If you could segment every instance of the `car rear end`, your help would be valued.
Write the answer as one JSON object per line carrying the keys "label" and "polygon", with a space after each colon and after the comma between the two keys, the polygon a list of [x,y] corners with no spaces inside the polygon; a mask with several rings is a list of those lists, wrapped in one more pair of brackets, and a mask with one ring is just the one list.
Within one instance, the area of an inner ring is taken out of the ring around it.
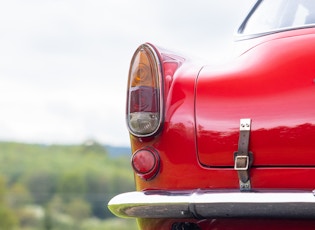
{"label": "car rear end", "polygon": [[[313,24],[303,26],[279,28],[273,31],[251,34],[240,34],[238,44],[241,49],[238,57],[228,65],[220,66],[210,66],[194,62],[178,54],[162,49],[151,44],[143,44],[136,51],[132,59],[128,81],[126,115],[127,124],[129,129],[132,151],[131,163],[135,173],[136,191],[116,196],[109,203],[110,210],[119,217],[138,218],[139,228],[145,229],[253,229],[310,229],[315,227],[315,200],[314,193],[315,183],[312,179],[315,175],[315,83],[315,33]],[[309,2],[296,1],[293,3],[308,6]],[[279,7],[287,2],[278,0]],[[255,9],[264,1],[258,1],[254,8]],[[242,26],[244,30],[248,17]]]}

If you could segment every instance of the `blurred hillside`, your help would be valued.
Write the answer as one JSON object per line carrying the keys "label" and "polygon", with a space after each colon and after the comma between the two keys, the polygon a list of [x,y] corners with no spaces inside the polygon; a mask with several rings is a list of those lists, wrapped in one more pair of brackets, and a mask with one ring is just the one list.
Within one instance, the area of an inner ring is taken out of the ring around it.
{"label": "blurred hillside", "polygon": [[112,157],[129,156],[131,155],[131,149],[128,147],[121,147],[105,145],[105,148],[110,156]]}
{"label": "blurred hillside", "polygon": [[107,209],[107,204],[110,198],[120,193],[134,190],[133,174],[129,162],[130,150],[126,148],[110,147],[110,151],[102,145],[93,141],[88,141],[81,145],[47,145],[6,142],[0,142],[0,229],[19,229],[23,230],[44,229],[50,230],[55,229],[87,229],[91,230],[106,229],[136,229],[136,224],[134,220],[127,220],[115,218]]}

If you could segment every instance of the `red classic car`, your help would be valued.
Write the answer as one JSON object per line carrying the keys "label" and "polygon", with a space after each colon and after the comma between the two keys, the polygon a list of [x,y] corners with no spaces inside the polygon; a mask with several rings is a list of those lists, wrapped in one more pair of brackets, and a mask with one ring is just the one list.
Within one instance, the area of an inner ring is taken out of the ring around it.
{"label": "red classic car", "polygon": [[131,62],[128,84],[126,117],[131,139],[132,157],[131,161],[135,175],[136,191],[118,195],[111,200],[108,205],[110,210],[119,217],[133,217],[138,219],[139,229],[315,229],[315,223],[315,60],[315,0],[258,0],[240,27],[236,36],[236,48],[237,54],[233,60],[227,64],[216,66],[202,64],[151,44],[143,44],[136,51]]}

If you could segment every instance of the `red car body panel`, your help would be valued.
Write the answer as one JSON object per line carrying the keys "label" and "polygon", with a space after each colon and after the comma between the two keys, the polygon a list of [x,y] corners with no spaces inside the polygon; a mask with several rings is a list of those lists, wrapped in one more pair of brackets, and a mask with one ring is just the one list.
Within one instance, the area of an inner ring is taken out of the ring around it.
{"label": "red car body panel", "polygon": [[[252,182],[255,188],[272,188],[311,189],[315,188],[315,184],[307,178],[315,174],[315,160],[313,156],[315,147],[315,106],[315,83],[315,29],[302,29],[301,35],[293,31],[271,35],[272,39],[267,36],[258,45],[244,53],[232,63],[218,67],[195,65],[188,60],[182,63],[172,76],[168,74],[169,79],[165,97],[165,117],[162,131],[159,135],[149,138],[139,138],[131,136],[132,153],[146,146],[152,146],[158,150],[161,160],[161,169],[159,175],[151,181],[144,181],[136,176],[137,190],[152,189],[238,188],[237,174],[233,167],[233,152],[237,151],[237,147],[239,131],[239,118],[252,118],[253,129],[251,135],[250,149],[254,155],[254,164],[251,170]],[[172,53],[162,50],[161,56],[169,56],[176,57]],[[269,54],[276,48],[284,51],[285,55],[280,52]],[[164,73],[175,71],[164,69]],[[309,49],[302,49],[306,44]]]}
{"label": "red car body panel", "polygon": [[[298,189],[312,191],[315,187],[315,182],[309,179],[315,176],[315,159],[313,155],[315,148],[315,83],[315,29],[296,30],[290,31],[259,38],[259,43],[249,50],[243,53],[234,61],[223,66],[204,66],[195,64],[181,57],[173,62],[180,63],[174,72],[174,65],[164,65],[164,76],[168,76],[165,85],[165,115],[162,131],[157,136],[146,138],[138,138],[131,135],[132,153],[149,145],[158,150],[161,161],[159,174],[152,180],[146,181],[135,175],[137,191],[154,190],[225,189],[239,189],[238,175],[233,166],[233,152],[237,151],[240,118],[252,118],[250,149],[254,155],[254,161],[251,171],[251,183],[253,189],[279,189],[294,190]],[[265,219],[210,219],[206,220],[186,219],[138,219],[140,229],[171,229],[173,222],[182,222],[197,223],[201,229],[253,229],[280,229],[310,229],[315,227],[315,221],[311,220]],[[177,57],[162,49],[160,56],[169,61],[168,56]],[[272,53],[274,49],[284,51]]]}
{"label": "red car body panel", "polygon": [[[250,178],[250,192],[270,190],[275,191],[299,191],[311,193],[315,188],[315,145],[315,28],[304,27],[271,32],[247,39],[243,37],[236,45],[237,54],[235,59],[228,63],[218,66],[205,65],[191,60],[172,52],[150,45],[158,57],[161,67],[162,85],[163,119],[159,131],[145,137],[130,134],[132,154],[148,147],[158,154],[158,172],[154,177],[147,180],[135,173],[136,190],[149,199],[145,191],[157,191],[176,198],[176,191],[220,191],[231,192],[240,190],[240,178],[235,163],[235,153],[239,149],[240,129],[240,119],[251,118],[249,149],[251,153]],[[143,203],[133,204],[127,201],[120,203],[116,201],[110,204],[117,215],[137,217],[140,229],[194,229],[194,225],[201,229],[315,229],[315,218],[304,219],[302,214],[291,213],[294,219],[288,218],[287,213],[281,218],[281,203],[274,219],[263,215],[249,218],[230,218],[229,214],[215,218],[198,216],[194,206],[188,207],[189,216],[184,209],[181,214],[191,218],[180,218],[179,214],[169,218],[160,217],[160,212],[154,217],[133,214],[148,208],[159,207],[158,204],[148,202],[146,207]],[[161,209],[165,208],[165,213],[174,207],[161,200]],[[312,200],[310,209],[306,208],[304,213],[313,212]]]}
{"label": "red car body panel", "polygon": [[252,127],[250,149],[254,154],[254,167],[285,166],[315,166],[314,150],[315,146],[313,139],[315,135],[315,110],[313,106],[315,102],[314,85],[315,61],[315,36],[313,29],[309,29],[305,35],[305,31],[300,34],[289,32],[282,33],[279,38],[274,38],[261,43],[239,57],[237,61],[225,68],[214,69],[206,66],[201,72],[198,78],[196,94],[196,119],[198,150],[199,159],[201,164],[211,167],[229,167],[234,166],[232,152],[237,150],[239,127],[239,119],[248,117],[252,119]]}

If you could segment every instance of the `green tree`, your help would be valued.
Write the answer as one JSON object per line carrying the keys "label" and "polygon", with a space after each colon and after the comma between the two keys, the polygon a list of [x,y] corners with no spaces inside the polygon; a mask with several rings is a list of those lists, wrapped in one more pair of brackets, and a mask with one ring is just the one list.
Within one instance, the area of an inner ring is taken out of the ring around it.
{"label": "green tree", "polygon": [[4,178],[5,177],[0,176],[0,229],[4,229],[8,230],[13,229],[17,226],[17,219],[14,214],[13,212],[8,206],[6,202],[6,182]]}
{"label": "green tree", "polygon": [[[49,229],[50,222],[49,218],[53,218],[53,229],[73,229],[71,225],[71,219],[67,213],[69,205],[75,206],[72,201],[78,199],[88,204],[90,208],[90,215],[94,217],[103,218],[113,217],[105,206],[110,198],[119,193],[133,190],[134,186],[132,170],[130,166],[129,156],[123,155],[120,157],[111,157],[107,152],[103,145],[94,141],[90,141],[80,145],[47,145],[0,142],[0,162],[6,162],[0,168],[0,175],[6,175],[7,180],[6,184],[8,192],[3,196],[5,187],[0,186],[1,212],[10,213],[22,218],[15,218],[15,220],[31,220],[27,216],[35,212],[29,211],[28,207],[36,207],[40,206],[50,208],[48,212],[47,223]],[[44,226],[44,216],[38,219],[36,215],[33,219],[37,227],[41,224]],[[0,223],[2,219],[5,214],[0,217]],[[31,205],[34,201],[37,205]],[[2,202],[5,196],[5,203]],[[3,229],[11,229],[7,227]]]}
{"label": "green tree", "polygon": [[102,219],[106,218],[109,213],[107,211],[104,207],[104,205],[108,202],[106,199],[106,194],[108,194],[110,190],[110,185],[109,181],[108,176],[101,171],[91,170],[86,173],[86,177],[87,191],[85,199],[91,204],[91,206],[92,214],[97,217]]}
{"label": "green tree", "polygon": [[36,171],[34,172],[33,172],[28,180],[28,190],[30,191],[34,201],[38,204],[43,205],[47,203],[52,197],[54,194],[56,190],[56,178],[52,173],[45,171]]}
{"label": "green tree", "polygon": [[105,147],[96,141],[91,139],[92,140],[88,140],[84,142],[81,146],[81,151],[84,153],[94,153],[107,154],[107,151]]}
{"label": "green tree", "polygon": [[16,228],[18,222],[17,219],[14,214],[12,210],[7,207],[6,205],[2,204],[0,204],[0,229],[7,230],[15,229],[15,226]]}
{"label": "green tree", "polygon": [[81,224],[83,220],[88,218],[89,216],[90,218],[91,210],[90,205],[82,199],[76,198],[69,202],[66,208],[66,214],[70,215],[73,218],[74,222],[74,228],[76,229],[80,229]]}
{"label": "green tree", "polygon": [[47,209],[52,213],[63,213],[65,211],[65,207],[66,205],[63,201],[61,197],[59,195],[55,195],[52,199],[48,204],[48,208]]}
{"label": "green tree", "polygon": [[9,204],[12,208],[16,209],[32,202],[32,200],[31,196],[29,192],[22,183],[16,183],[10,187],[8,197]]}
{"label": "green tree", "polygon": [[43,222],[43,226],[45,230],[49,230],[53,229],[53,219],[51,210],[48,204],[45,209],[45,214]]}
{"label": "green tree", "polygon": [[70,202],[72,199],[77,198],[84,198],[87,189],[85,181],[83,172],[77,171],[72,171],[65,173],[62,177],[59,182],[58,189],[59,194],[60,194],[65,202]]}
{"label": "green tree", "polygon": [[77,199],[74,199],[70,202],[68,204],[66,208],[66,212],[77,222],[86,218],[90,217],[91,211],[90,205],[88,203],[81,199],[75,198]]}

